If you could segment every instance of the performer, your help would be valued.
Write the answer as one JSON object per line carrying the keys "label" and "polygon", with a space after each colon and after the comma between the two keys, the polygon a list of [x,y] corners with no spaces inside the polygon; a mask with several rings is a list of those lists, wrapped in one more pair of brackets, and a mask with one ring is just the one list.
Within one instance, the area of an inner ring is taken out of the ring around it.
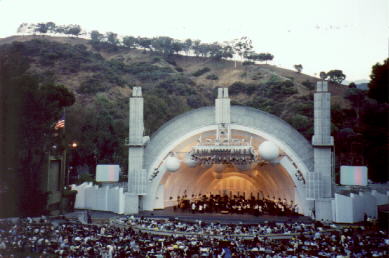
{"label": "performer", "polygon": [[194,202],[193,201],[191,205],[192,213],[195,213],[196,209],[196,203]]}

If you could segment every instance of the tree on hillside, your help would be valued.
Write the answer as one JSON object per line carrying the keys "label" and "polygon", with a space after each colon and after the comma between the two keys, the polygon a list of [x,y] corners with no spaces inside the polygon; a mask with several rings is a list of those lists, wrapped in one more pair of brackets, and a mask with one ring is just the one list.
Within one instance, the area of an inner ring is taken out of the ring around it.
{"label": "tree on hillside", "polygon": [[319,77],[323,80],[325,80],[328,76],[326,72],[322,71],[321,70]]}
{"label": "tree on hillside", "polygon": [[192,50],[193,48],[196,57],[198,57],[200,54],[200,49],[201,41],[199,40],[195,40],[192,45]]}
{"label": "tree on hillside", "polygon": [[233,58],[234,52],[233,48],[231,46],[227,45],[228,46],[224,46],[223,49],[223,56],[221,57],[226,58]]}
{"label": "tree on hillside", "polygon": [[191,39],[186,39],[184,43],[183,44],[183,50],[187,56],[188,56],[192,47],[193,42],[192,41]]}
{"label": "tree on hillside", "polygon": [[34,31],[34,32],[38,32],[43,34],[47,33],[48,29],[47,25],[45,24],[47,23],[38,23],[35,28]]}
{"label": "tree on hillside", "polygon": [[223,55],[223,49],[217,42],[213,42],[215,43],[208,45],[209,51],[209,56],[213,59],[218,60],[222,59]]}
{"label": "tree on hillside", "polygon": [[389,58],[387,59],[386,59],[382,65],[378,63],[372,67],[372,72],[370,76],[371,80],[369,84],[368,85],[369,89],[368,94],[369,97],[377,100],[378,102],[383,103],[389,103],[389,90],[388,92],[389,86]]}
{"label": "tree on hillside", "polygon": [[211,48],[213,48],[212,44],[210,44],[204,43],[200,45],[200,52],[203,57],[210,57],[211,55],[211,51],[215,51],[216,50]]}
{"label": "tree on hillside", "polygon": [[389,138],[389,132],[388,128],[389,120],[389,111],[387,103],[378,103],[375,101],[371,101],[368,100],[363,102],[363,109],[361,109],[361,121],[360,130],[364,140],[363,143],[363,151],[369,170],[369,178],[375,181],[384,182],[389,180]]}
{"label": "tree on hillside", "polygon": [[100,42],[104,39],[104,35],[100,33],[96,30],[92,30],[94,31],[91,31],[90,35],[92,43],[93,42]]}
{"label": "tree on hillside", "polygon": [[67,26],[66,26],[65,30],[65,34],[74,35],[72,36],[78,37],[80,35],[81,31],[81,27],[78,25],[69,25]]}
{"label": "tree on hillside", "polygon": [[273,60],[274,56],[272,54],[268,53],[259,53],[259,54],[252,51],[250,51],[245,53],[245,58],[246,58],[250,60],[262,62],[266,61],[265,62]]}
{"label": "tree on hillside", "polygon": [[107,32],[106,34],[107,42],[113,45],[117,46],[119,43],[119,41],[117,37],[117,34],[112,32]]}
{"label": "tree on hillside", "polygon": [[131,36],[125,36],[123,39],[123,44],[127,47],[131,49],[132,48],[136,48],[137,39],[135,37]]}
{"label": "tree on hillside", "polygon": [[144,50],[149,49],[150,51],[154,50],[152,48],[152,39],[144,37],[138,37],[138,42],[139,46],[141,46]]}
{"label": "tree on hillside", "polygon": [[300,64],[295,64],[294,67],[296,69],[297,73],[301,73],[301,72],[303,68],[304,67]]}
{"label": "tree on hillside", "polygon": [[46,25],[48,32],[55,33],[56,29],[56,24],[53,22],[47,22]]}
{"label": "tree on hillside", "polygon": [[[233,40],[232,45],[233,48],[235,52],[236,53],[240,56],[242,61],[244,60],[245,55],[247,55],[247,53],[251,52],[253,48],[252,41],[247,37],[240,37],[242,38]],[[236,61],[235,63],[235,69],[236,67]]]}
{"label": "tree on hillside", "polygon": [[77,125],[67,130],[68,135],[73,139],[75,138],[80,141],[80,145],[77,149],[75,154],[70,161],[75,166],[87,165],[93,171],[97,163],[104,164],[115,163],[125,165],[126,152],[122,144],[128,132],[128,128],[124,122],[122,110],[117,108],[117,102],[116,104],[102,94],[97,94],[94,100],[94,104],[87,106],[76,105],[71,108],[67,120],[70,124]]}
{"label": "tree on hillside", "polygon": [[72,25],[62,25],[58,26],[53,22],[49,22],[45,23],[31,24],[25,23],[21,24],[18,29],[18,33],[23,31],[32,29],[33,33],[38,32],[42,34],[50,33],[69,34],[67,35],[79,36],[81,32],[81,26],[76,24]]}
{"label": "tree on hillside", "polygon": [[245,57],[247,60],[251,60],[255,62],[254,63],[257,61],[262,62],[263,56],[260,54],[253,52],[255,51],[249,51],[251,52],[246,52]]}
{"label": "tree on hillside", "polygon": [[200,44],[194,48],[196,56],[200,56],[205,57],[209,56],[210,52],[210,48],[211,48],[210,44],[202,43]]}
{"label": "tree on hillside", "polygon": [[155,49],[155,51],[159,52],[162,54],[167,56],[173,53],[173,38],[162,36],[154,38],[153,38],[151,42],[151,46]]}
{"label": "tree on hillside", "polygon": [[366,95],[364,91],[356,88],[349,88],[345,93],[345,98],[349,100],[350,100],[353,105],[354,109],[356,113],[356,117],[357,123],[360,121],[361,113],[361,111],[366,100]]}
{"label": "tree on hillside", "polygon": [[330,70],[330,71],[326,73],[329,79],[328,80],[332,82],[334,82],[340,84],[346,77],[342,70]]}
{"label": "tree on hillside", "polygon": [[261,53],[259,54],[258,55],[258,60],[262,62],[264,61],[267,65],[267,62],[273,60],[274,56],[272,54],[268,53]]}
{"label": "tree on hillside", "polygon": [[177,40],[174,40],[171,46],[171,50],[173,54],[174,53],[178,55],[180,51],[182,51],[184,47],[184,44]]}

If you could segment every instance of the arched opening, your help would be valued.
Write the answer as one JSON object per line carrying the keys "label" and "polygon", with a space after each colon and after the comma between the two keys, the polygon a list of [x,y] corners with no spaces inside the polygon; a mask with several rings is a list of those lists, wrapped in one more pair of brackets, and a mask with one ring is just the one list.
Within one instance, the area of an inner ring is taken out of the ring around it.
{"label": "arched opening", "polygon": [[[215,164],[210,166],[206,166],[198,164],[195,166],[188,166],[185,162],[186,156],[197,143],[199,138],[212,138],[215,134],[215,130],[207,130],[191,136],[182,141],[166,152],[164,157],[159,163],[158,170],[161,174],[157,180],[158,188],[155,194],[156,203],[153,208],[164,208],[177,205],[177,197],[181,197],[185,195],[190,199],[200,195],[243,196],[246,198],[260,198],[279,199],[296,203],[302,212],[304,204],[299,196],[296,185],[295,180],[291,174],[296,171],[284,165],[284,163],[291,164],[290,159],[280,146],[279,157],[272,162],[263,161],[256,163],[251,167],[247,169],[242,169],[232,164]],[[267,140],[261,136],[245,130],[237,129],[233,129],[230,134],[236,139],[246,140],[250,139],[252,145],[257,149],[260,144]],[[166,171],[164,160],[173,153],[181,162],[178,170],[173,172]]]}
{"label": "arched opening", "polygon": [[[280,154],[275,162],[259,163],[243,172],[235,166],[233,172],[225,168],[222,172],[224,178],[234,174],[239,178],[224,181],[218,178],[229,188],[230,181],[242,182],[243,178],[249,180],[253,186],[257,187],[257,193],[295,201],[299,206],[299,211],[304,214],[309,214],[313,202],[306,199],[306,191],[305,178],[309,172],[313,170],[313,150],[311,144],[291,126],[279,118],[265,112],[248,107],[238,106],[231,106],[231,121],[228,125],[231,131],[232,137],[248,140],[250,137],[255,150],[264,141],[270,141],[279,148]],[[181,162],[179,169],[175,172],[166,172],[165,161],[172,152],[181,161],[185,160],[185,156],[198,141],[199,137],[208,138],[214,137],[219,124],[215,124],[215,111],[213,107],[204,107],[188,112],[176,117],[162,126],[151,138],[145,149],[144,161],[143,163],[147,173],[147,190],[142,199],[144,210],[151,210],[163,208],[172,205],[175,198],[196,186],[192,194],[197,194],[201,191],[208,191],[209,187],[216,191],[223,183],[217,183],[216,179],[210,176],[215,174],[207,167],[202,166],[190,167]],[[212,185],[208,183],[212,180],[216,182]],[[199,180],[204,177],[204,181]]]}
{"label": "arched opening", "polygon": [[178,172],[165,174],[160,184],[163,185],[164,207],[173,206],[177,204],[177,197],[186,195],[191,198],[201,195],[211,195],[243,196],[247,198],[255,197],[256,199],[260,198],[281,199],[296,202],[295,191],[295,185],[286,171],[281,168],[274,168],[270,166],[265,168],[259,169],[255,168],[244,172],[237,171],[233,168],[226,168],[221,172],[216,172],[214,168],[203,170],[202,169],[184,168]]}

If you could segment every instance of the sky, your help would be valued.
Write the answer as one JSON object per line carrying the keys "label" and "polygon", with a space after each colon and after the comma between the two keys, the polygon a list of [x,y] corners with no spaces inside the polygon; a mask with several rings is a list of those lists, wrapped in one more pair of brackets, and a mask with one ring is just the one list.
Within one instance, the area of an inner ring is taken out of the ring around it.
{"label": "sky", "polygon": [[228,41],[245,36],[251,39],[256,53],[269,52],[275,56],[272,64],[292,70],[295,64],[303,64],[303,73],[317,76],[322,71],[340,69],[347,75],[346,80],[351,81],[369,79],[372,66],[378,62],[382,63],[389,55],[389,0],[238,0],[108,0],[0,0],[0,39],[14,34],[21,23],[53,22],[59,25],[78,24],[86,31],[112,32],[122,35],[141,36],[145,37],[166,36],[182,40],[189,38],[207,43]]}

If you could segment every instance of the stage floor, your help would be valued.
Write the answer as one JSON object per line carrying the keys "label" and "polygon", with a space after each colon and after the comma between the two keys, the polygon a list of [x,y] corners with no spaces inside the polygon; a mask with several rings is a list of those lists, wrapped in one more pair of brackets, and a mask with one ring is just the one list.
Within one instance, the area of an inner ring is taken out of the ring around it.
{"label": "stage floor", "polygon": [[175,212],[171,206],[162,210],[146,211],[140,212],[137,216],[177,219],[183,221],[192,221],[194,222],[200,220],[204,222],[208,222],[228,224],[255,224],[267,222],[299,222],[310,223],[314,221],[311,218],[306,216],[279,216],[265,215],[257,216],[246,214],[232,214],[210,213],[194,213],[187,211],[182,211],[178,209]]}
{"label": "stage floor", "polygon": [[[276,216],[266,215],[256,216],[245,214],[232,214],[210,213],[196,213],[192,214],[192,212],[178,210],[174,211],[172,207],[171,207],[160,210],[148,211],[143,211],[135,215],[136,217],[161,218],[174,219],[191,222],[197,222],[200,220],[206,223],[237,224],[256,224],[268,222],[295,222],[312,223],[313,221],[310,217],[304,216]],[[93,222],[98,223],[107,223],[111,218],[118,217],[124,217],[129,215],[122,215],[110,212],[89,210]],[[86,211],[84,210],[75,210],[75,211],[64,215],[69,218],[77,218]]]}

